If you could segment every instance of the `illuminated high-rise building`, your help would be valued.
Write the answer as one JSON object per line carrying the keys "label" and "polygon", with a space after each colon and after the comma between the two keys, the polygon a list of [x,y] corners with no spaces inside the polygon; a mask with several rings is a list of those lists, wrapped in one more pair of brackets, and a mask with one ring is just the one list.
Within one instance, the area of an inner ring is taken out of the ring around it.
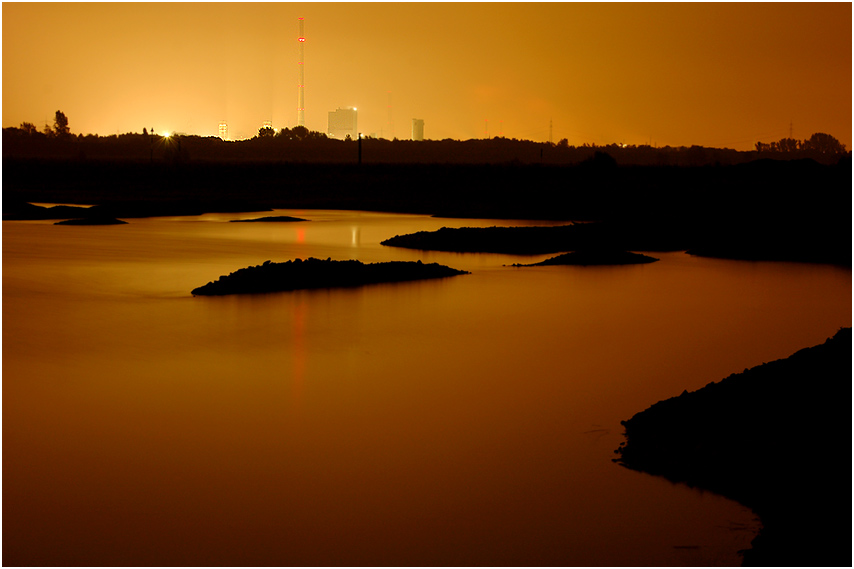
{"label": "illuminated high-rise building", "polygon": [[416,141],[424,141],[424,119],[412,119],[411,140]]}
{"label": "illuminated high-rise building", "polygon": [[223,121],[219,123],[219,137],[223,140],[227,140],[228,138],[228,131],[227,122]]}
{"label": "illuminated high-rise building", "polygon": [[304,32],[304,17],[299,17],[299,35],[298,39],[299,47],[299,51],[298,68],[299,72],[298,95],[298,113],[297,122],[298,126],[305,126],[305,110],[304,89],[305,85],[304,70],[304,45],[305,41]]}
{"label": "illuminated high-rise building", "polygon": [[327,133],[330,137],[338,139],[344,139],[349,135],[351,139],[356,140],[358,137],[357,112],[356,108],[339,108],[335,111],[328,112],[328,126]]}

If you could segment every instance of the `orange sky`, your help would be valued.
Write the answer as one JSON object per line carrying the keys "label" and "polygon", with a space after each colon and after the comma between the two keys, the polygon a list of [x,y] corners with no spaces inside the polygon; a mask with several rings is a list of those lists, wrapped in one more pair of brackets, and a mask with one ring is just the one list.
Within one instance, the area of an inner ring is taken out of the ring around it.
{"label": "orange sky", "polygon": [[228,121],[230,138],[252,137],[266,119],[277,128],[296,125],[298,17],[305,17],[306,127],[326,132],[327,112],[348,105],[359,108],[359,131],[408,139],[413,117],[425,120],[425,137],[465,139],[496,135],[546,141],[551,120],[553,141],[672,145],[696,145],[750,149],[757,140],[770,141],[788,136],[791,120],[794,138],[803,139],[815,132],[829,132],[851,149],[852,95],[852,9],[850,3],[651,4],[639,3],[180,3],[3,3],[3,127],[17,126],[24,120],[43,127],[59,108],[67,115],[72,132],[106,134],[141,132],[143,128],[216,136],[220,120]]}

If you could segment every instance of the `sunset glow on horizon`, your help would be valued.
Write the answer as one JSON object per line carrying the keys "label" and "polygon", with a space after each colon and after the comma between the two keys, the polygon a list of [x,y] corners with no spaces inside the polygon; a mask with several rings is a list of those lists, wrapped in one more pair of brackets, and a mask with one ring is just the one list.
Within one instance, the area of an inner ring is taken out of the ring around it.
{"label": "sunset glow on horizon", "polygon": [[[697,145],[750,151],[758,140],[805,139],[815,132],[825,132],[852,148],[851,3],[664,3],[84,3],[4,3],[3,8],[3,128],[31,122],[41,129],[59,109],[68,116],[71,133],[108,135],[147,130],[217,137],[220,123],[226,123],[230,139],[251,138],[267,120],[277,129],[298,125],[299,46],[305,48],[305,127],[326,133],[328,113],[338,108],[359,108],[359,131],[379,137],[409,139],[412,118],[424,119],[424,138],[461,140],[485,137],[485,124],[499,125],[504,137],[542,141],[607,144]],[[299,35],[300,18],[304,18],[304,43]]]}

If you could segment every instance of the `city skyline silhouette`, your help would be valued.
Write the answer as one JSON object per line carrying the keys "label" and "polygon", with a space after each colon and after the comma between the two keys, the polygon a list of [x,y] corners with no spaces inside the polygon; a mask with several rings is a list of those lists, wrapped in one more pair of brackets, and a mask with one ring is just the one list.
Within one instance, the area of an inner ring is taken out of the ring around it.
{"label": "city skyline silhouette", "polygon": [[[449,4],[60,4],[4,4],[4,128],[30,121],[41,128],[58,107],[73,118],[76,133],[110,135],[143,130],[217,136],[220,122],[226,122],[230,139],[251,138],[267,120],[277,129],[298,125],[299,44],[305,48],[305,127],[325,133],[327,113],[341,107],[358,107],[360,131],[380,137],[407,139],[412,118],[425,119],[428,139],[483,139],[488,123],[494,136],[540,141],[567,139],[570,144],[698,145],[749,151],[756,142],[828,132],[851,148],[851,8],[849,4]],[[300,17],[304,18],[306,42],[298,42]]]}

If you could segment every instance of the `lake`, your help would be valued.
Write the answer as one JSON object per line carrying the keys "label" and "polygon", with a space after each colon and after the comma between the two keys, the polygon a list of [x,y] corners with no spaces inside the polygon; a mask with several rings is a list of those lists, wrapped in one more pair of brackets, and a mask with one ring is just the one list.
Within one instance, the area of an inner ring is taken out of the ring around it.
{"label": "lake", "polygon": [[[449,227],[544,223],[476,220],[346,211],[280,210],[271,212],[128,220],[129,225],[92,227],[54,226],[52,221],[3,222],[3,563],[7,565],[322,565],[535,565],[540,566],[737,565],[759,526],[752,512],[732,501],[618,466],[611,461],[623,438],[620,422],[656,402],[821,342],[851,323],[851,270],[823,265],[717,260],[677,253],[649,253],[662,260],[648,265],[612,267],[509,267],[550,257],[426,252],[380,246],[379,242],[394,235]],[[308,257],[377,261],[418,260],[443,264],[472,273],[440,280],[246,296],[192,297],[189,290],[248,265]],[[308,218],[300,223],[227,223],[270,214]]]}

